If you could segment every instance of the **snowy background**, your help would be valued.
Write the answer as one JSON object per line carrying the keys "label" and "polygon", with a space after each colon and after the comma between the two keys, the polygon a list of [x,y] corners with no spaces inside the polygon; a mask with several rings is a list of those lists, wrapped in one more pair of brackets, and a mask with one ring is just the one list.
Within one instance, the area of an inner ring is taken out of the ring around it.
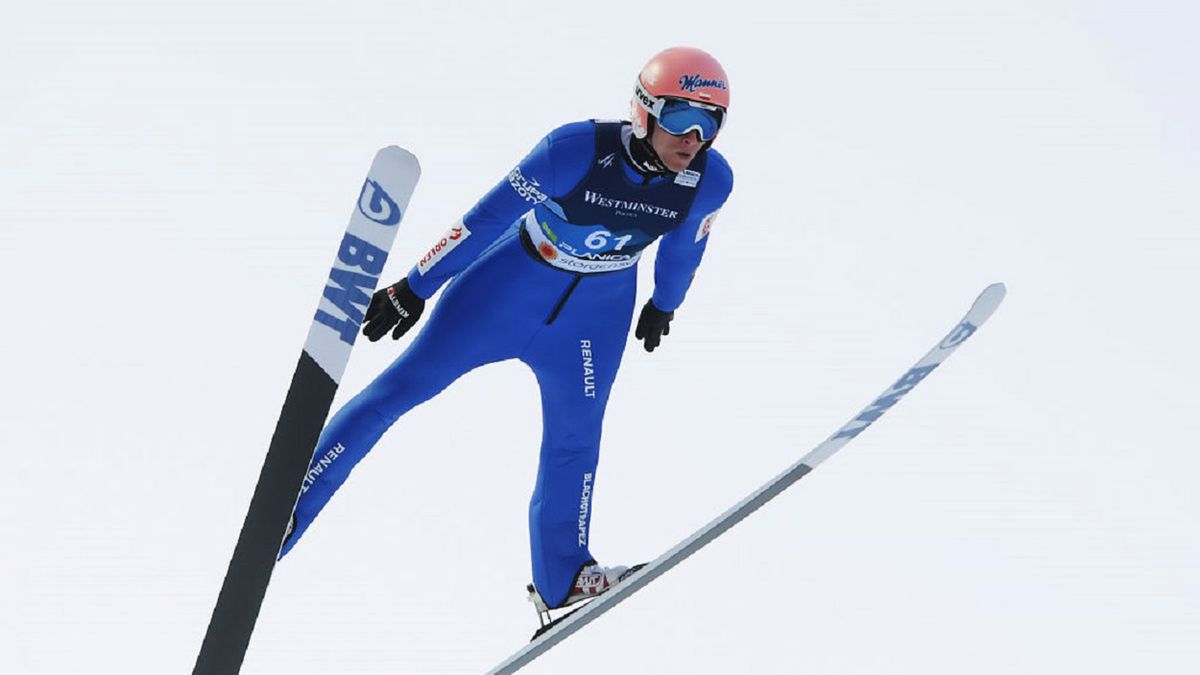
{"label": "snowy background", "polygon": [[[418,154],[425,170],[384,277],[395,279],[548,130],[568,120],[625,115],[637,70],[656,50],[679,43],[704,47],[722,59],[732,79],[733,113],[719,143],[738,175],[693,288],[661,350],[649,355],[631,342],[610,406],[595,505],[593,549],[609,565],[652,559],[822,441],[940,339],[988,282],[1006,281],[1010,295],[988,326],[881,422],[753,518],[527,668],[532,673],[1167,674],[1200,672],[1199,452],[1200,139],[1198,5],[1185,2],[603,2],[81,2],[5,0],[0,7],[0,280],[4,286],[0,559],[0,673],[189,673],[333,254],[375,149],[397,143]],[[540,430],[536,383],[524,365],[510,362],[474,372],[393,428],[274,576],[243,673],[482,673],[522,645],[537,621],[522,592],[529,578],[525,518]],[[360,341],[335,406],[359,389],[405,346]]]}

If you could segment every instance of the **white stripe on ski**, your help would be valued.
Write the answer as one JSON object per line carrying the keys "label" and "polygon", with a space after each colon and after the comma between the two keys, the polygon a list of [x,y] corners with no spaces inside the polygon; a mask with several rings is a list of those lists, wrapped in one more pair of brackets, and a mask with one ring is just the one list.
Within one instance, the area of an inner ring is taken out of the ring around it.
{"label": "white stripe on ski", "polygon": [[419,162],[413,154],[397,146],[388,146],[378,151],[364,182],[334,263],[314,321],[311,326],[304,349],[335,382],[340,382],[364,314],[397,232],[397,226],[407,209],[420,175]]}
{"label": "white stripe on ski", "polygon": [[703,547],[782,492],[828,458],[873,423],[947,358],[989,318],[1005,297],[1006,289],[1002,283],[987,286],[958,325],[895,383],[828,439],[819,445],[786,470],[667,552],[602,595],[568,616],[539,638],[524,647],[487,674],[507,675],[515,672]]}

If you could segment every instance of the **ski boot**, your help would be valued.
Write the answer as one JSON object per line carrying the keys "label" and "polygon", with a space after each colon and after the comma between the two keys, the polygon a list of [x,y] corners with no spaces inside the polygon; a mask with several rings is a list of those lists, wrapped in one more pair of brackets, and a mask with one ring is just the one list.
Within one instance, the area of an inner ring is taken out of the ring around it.
{"label": "ski boot", "polygon": [[[591,563],[582,567],[565,601],[555,609],[562,609],[580,602],[592,599],[599,596],[643,567],[645,565],[605,567],[595,563]],[[551,617],[551,610],[533,584],[527,584],[528,599],[533,603],[538,614],[540,629],[534,634],[535,639],[575,611],[569,612],[557,618]]]}

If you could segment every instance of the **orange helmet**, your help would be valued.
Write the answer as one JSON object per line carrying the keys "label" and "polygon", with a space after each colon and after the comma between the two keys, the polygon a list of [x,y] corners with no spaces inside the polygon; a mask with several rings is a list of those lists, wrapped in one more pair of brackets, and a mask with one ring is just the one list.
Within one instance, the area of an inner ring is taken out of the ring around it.
{"label": "orange helmet", "polygon": [[639,75],[631,105],[631,117],[634,135],[638,138],[647,138],[650,129],[649,121],[652,116],[667,133],[679,135],[695,130],[699,132],[702,140],[711,141],[724,123],[727,113],[730,95],[727,75],[717,60],[705,51],[689,47],[674,47],[656,54],[644,67]]}

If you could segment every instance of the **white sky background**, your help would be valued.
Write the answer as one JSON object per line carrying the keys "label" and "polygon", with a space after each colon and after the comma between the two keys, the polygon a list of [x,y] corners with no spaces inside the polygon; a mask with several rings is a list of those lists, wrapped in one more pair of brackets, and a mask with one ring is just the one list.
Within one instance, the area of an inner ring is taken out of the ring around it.
{"label": "white sky background", "polygon": [[[751,519],[527,668],[532,673],[1162,673],[1200,672],[1200,528],[1197,524],[1200,234],[1196,4],[1184,2],[1004,2],[600,3],[123,2],[5,2],[0,7],[0,280],[5,290],[0,430],[5,449],[0,514],[0,673],[187,673],[193,664],[317,298],[374,150],[397,143],[417,153],[425,170],[384,275],[390,282],[550,129],[569,120],[624,117],[637,69],[658,49],[680,43],[706,47],[724,62],[732,80],[733,114],[718,144],[736,171],[736,184],[693,288],[661,350],[647,354],[631,341],[608,411],[591,547],[608,565],[652,559],[821,442],[945,334],[987,282],[1006,281],[1010,297],[972,341],[873,428]],[[529,579],[525,514],[541,432],[536,383],[522,364],[510,362],[474,372],[394,426],[274,576],[243,673],[482,673],[522,645],[537,623],[522,589]],[[360,389],[406,345],[360,341],[335,406]],[[650,293],[650,265],[643,265],[639,303]]]}

